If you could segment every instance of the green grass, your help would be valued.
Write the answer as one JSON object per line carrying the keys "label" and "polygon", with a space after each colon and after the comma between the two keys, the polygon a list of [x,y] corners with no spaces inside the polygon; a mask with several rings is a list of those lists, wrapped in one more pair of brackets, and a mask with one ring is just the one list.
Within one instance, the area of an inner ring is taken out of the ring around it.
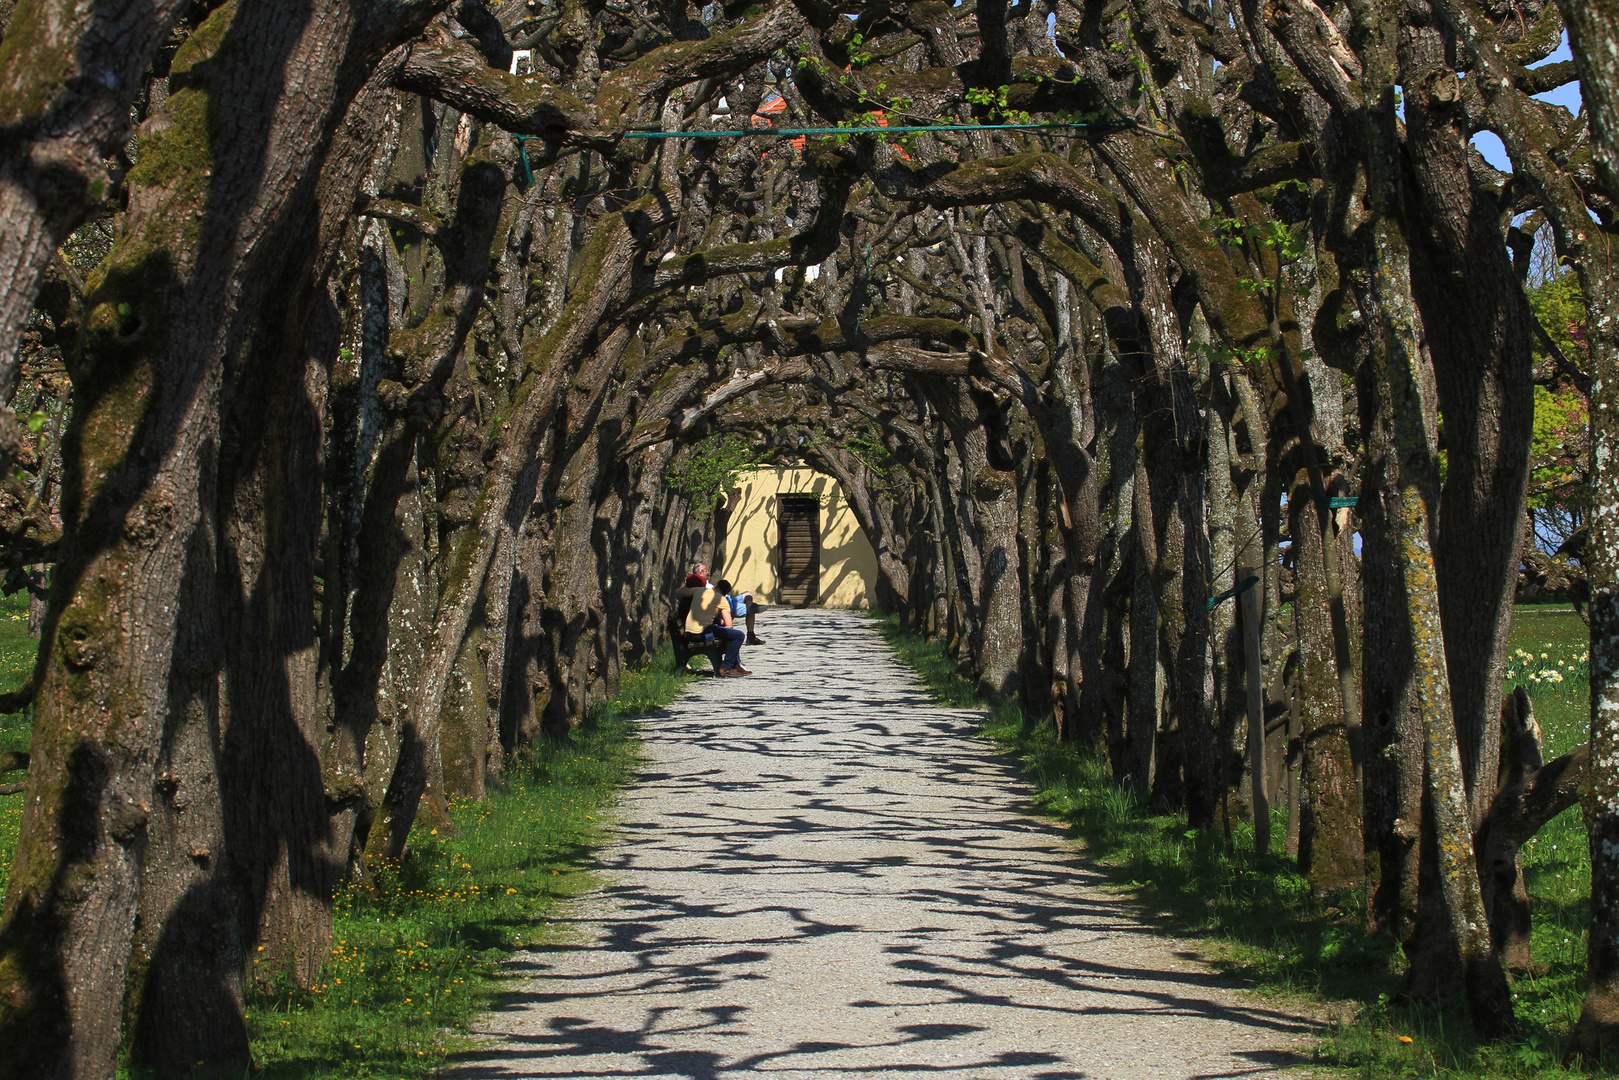
{"label": "green grass", "polygon": [[[1569,1032],[1581,1003],[1589,867],[1578,807],[1560,816],[1525,848],[1525,865],[1535,916],[1533,950],[1536,972],[1514,983],[1520,1036],[1493,1046],[1477,1046],[1471,1038],[1463,1002],[1419,1005],[1401,999],[1403,959],[1396,944],[1367,930],[1363,897],[1350,897],[1335,908],[1315,899],[1290,858],[1255,856],[1251,824],[1235,823],[1229,844],[1222,828],[1198,833],[1181,818],[1150,814],[1134,791],[1115,784],[1105,759],[1056,740],[1052,724],[1027,719],[1014,703],[990,707],[982,732],[1004,752],[1020,758],[1043,811],[1066,825],[1099,865],[1169,931],[1199,939],[1204,954],[1219,968],[1250,982],[1260,995],[1355,1005],[1353,1019],[1331,1026],[1314,1052],[1317,1061],[1370,1080],[1418,1078],[1568,1078],[1591,1074],[1563,1067]],[[1528,685],[1551,757],[1583,742],[1588,682],[1581,672],[1585,627],[1569,609],[1519,608],[1513,646],[1534,654],[1533,665],[1519,656],[1514,674]],[[938,646],[903,631],[895,617],[878,622],[884,636],[942,703],[956,706],[982,704]],[[1284,835],[1286,814],[1277,809],[1272,836]],[[1560,679],[1544,676],[1555,663]]]}
{"label": "green grass", "polygon": [[501,966],[516,949],[559,944],[553,917],[558,902],[578,895],[594,883],[586,868],[590,852],[603,838],[613,798],[638,767],[638,746],[630,718],[666,704],[679,694],[688,679],[674,670],[667,649],[647,666],[625,674],[616,699],[594,709],[568,741],[543,740],[528,759],[513,764],[505,787],[486,801],[451,807],[458,836],[413,833],[411,856],[394,872],[344,890],[338,900],[330,962],[316,989],[252,993],[247,1006],[254,1061],[262,1080],[428,1076],[468,1042],[466,1026],[509,988]]}
{"label": "green grass", "polygon": [[[0,597],[0,693],[18,689],[26,680],[34,664],[38,643],[27,635],[28,596],[24,591],[8,597]],[[24,795],[0,796],[0,895],[3,895],[9,876],[11,859],[19,834]],[[0,715],[0,752],[28,750],[30,744],[32,708],[19,713]],[[19,771],[0,774],[0,784],[21,783],[25,774]]]}

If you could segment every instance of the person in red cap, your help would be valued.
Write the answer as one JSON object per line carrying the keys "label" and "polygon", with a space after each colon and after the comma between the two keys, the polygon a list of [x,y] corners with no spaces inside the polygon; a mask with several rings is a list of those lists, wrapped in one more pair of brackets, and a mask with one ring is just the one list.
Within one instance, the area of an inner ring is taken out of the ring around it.
{"label": "person in red cap", "polygon": [[706,579],[706,567],[698,564],[686,579],[687,583],[675,592],[684,611],[678,612],[683,618],[682,628],[690,639],[708,638],[709,634],[726,648],[718,669],[718,674],[727,678],[752,674],[740,664],[740,649],[747,634],[733,626],[730,607],[721,591],[709,585]]}

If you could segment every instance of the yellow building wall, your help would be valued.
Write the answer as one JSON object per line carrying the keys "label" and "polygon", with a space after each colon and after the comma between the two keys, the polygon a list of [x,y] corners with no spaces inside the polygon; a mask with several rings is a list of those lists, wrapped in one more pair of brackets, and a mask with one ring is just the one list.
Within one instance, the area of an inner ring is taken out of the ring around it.
{"label": "yellow building wall", "polygon": [[732,583],[734,592],[753,592],[763,604],[779,604],[777,581],[778,495],[814,494],[820,496],[820,591],[817,607],[868,609],[874,599],[877,564],[875,553],[833,476],[805,467],[767,467],[740,472],[728,502],[724,567],[720,576]]}

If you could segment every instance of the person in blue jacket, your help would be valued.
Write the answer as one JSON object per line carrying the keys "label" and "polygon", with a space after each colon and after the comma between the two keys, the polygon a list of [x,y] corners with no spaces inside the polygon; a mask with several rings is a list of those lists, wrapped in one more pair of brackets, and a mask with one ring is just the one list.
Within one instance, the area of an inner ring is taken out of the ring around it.
{"label": "person in blue jacket", "polygon": [[753,593],[747,592],[739,594],[733,593],[731,582],[723,579],[716,583],[716,587],[725,597],[734,621],[745,621],[746,635],[745,644],[750,645],[764,645],[765,641],[757,636],[755,628],[756,613],[758,606],[755,602]]}
{"label": "person in blue jacket", "polygon": [[[704,641],[715,641],[722,645],[725,651],[716,669],[719,676],[745,676],[752,673],[740,664],[740,650],[745,636],[742,630],[734,628],[726,593],[714,584],[702,582],[683,586],[674,592],[679,601],[677,617],[683,618],[683,629],[690,647],[700,647]],[[702,581],[694,575],[687,580]]]}

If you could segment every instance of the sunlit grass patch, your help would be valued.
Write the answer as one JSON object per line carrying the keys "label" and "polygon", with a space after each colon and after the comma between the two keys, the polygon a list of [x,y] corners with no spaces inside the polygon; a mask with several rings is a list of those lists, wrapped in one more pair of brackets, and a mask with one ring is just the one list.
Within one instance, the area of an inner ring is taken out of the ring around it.
{"label": "sunlit grass patch", "polygon": [[450,808],[458,836],[441,835],[423,826],[412,834],[410,855],[401,865],[345,888],[338,899],[330,958],[319,985],[308,992],[286,986],[250,995],[249,1018],[255,1066],[267,1078],[427,1077],[468,1040],[466,1027],[508,987],[501,966],[516,950],[555,943],[561,933],[555,920],[557,902],[587,890],[593,882],[586,868],[591,851],[602,840],[615,793],[632,778],[638,761],[632,717],[670,702],[686,684],[666,650],[647,667],[626,674],[615,700],[596,708],[567,741],[542,740],[527,759],[509,765],[506,786],[485,801]]}
{"label": "sunlit grass patch", "polygon": [[[19,689],[28,678],[34,664],[38,642],[27,635],[28,596],[26,592],[19,592],[9,597],[0,597],[0,693]],[[11,860],[19,834],[23,802],[23,794],[0,796],[0,895],[4,892],[9,876]],[[28,750],[30,744],[32,708],[17,713],[0,716],[0,753]],[[22,783],[26,775],[19,770],[0,774],[0,786]]]}
{"label": "sunlit grass patch", "polygon": [[[1589,916],[1590,864],[1582,812],[1577,805],[1563,812],[1526,844],[1523,850],[1525,877],[1533,908],[1532,954],[1535,972],[1515,982],[1519,1017],[1530,1022],[1524,1051],[1559,1059],[1583,1001],[1586,928]],[[1516,668],[1507,685],[1524,684],[1543,734],[1547,761],[1581,746],[1589,738],[1589,628],[1570,607],[1549,605],[1525,605],[1516,607],[1510,643]],[[1562,678],[1548,677],[1555,670]]]}
{"label": "sunlit grass patch", "polygon": [[1537,719],[1543,730],[1547,760],[1576,748],[1588,738],[1589,720],[1589,628],[1570,607],[1549,605],[1521,605],[1515,608],[1510,638],[1507,686],[1522,683],[1530,692]]}
{"label": "sunlit grass patch", "polygon": [[[1533,971],[1513,982],[1520,1035],[1495,1045],[1479,1046],[1472,1039],[1464,1002],[1415,1003],[1402,998],[1404,959],[1398,944],[1369,930],[1363,893],[1328,903],[1312,895],[1292,858],[1255,855],[1252,824],[1232,820],[1229,829],[1191,830],[1182,816],[1153,814],[1138,790],[1116,782],[1104,757],[1058,741],[1051,721],[1027,719],[1015,705],[1003,702],[989,711],[982,732],[1002,750],[1020,758],[1043,811],[1066,825],[1116,885],[1126,889],[1169,931],[1201,938],[1204,953],[1221,969],[1249,981],[1256,992],[1310,1001],[1353,1003],[1353,1017],[1327,1028],[1315,1051],[1315,1062],[1370,1080],[1418,1078],[1569,1079],[1592,1074],[1563,1065],[1584,989],[1584,934],[1591,877],[1579,808],[1561,814],[1525,848],[1526,875],[1534,910]],[[1513,677],[1527,686],[1545,737],[1547,759],[1577,747],[1586,738],[1588,679],[1580,670],[1587,630],[1569,608],[1517,608],[1512,644],[1518,654]],[[944,705],[981,704],[938,645],[902,632],[892,616],[880,624],[885,636]],[[1285,834],[1285,812],[1277,808],[1271,830],[1276,846]],[[1522,672],[1554,669],[1561,677],[1524,678]]]}
{"label": "sunlit grass patch", "polygon": [[1589,629],[1572,608],[1565,604],[1521,604],[1514,607],[1510,641],[1513,647],[1566,647],[1584,650],[1589,640]]}

